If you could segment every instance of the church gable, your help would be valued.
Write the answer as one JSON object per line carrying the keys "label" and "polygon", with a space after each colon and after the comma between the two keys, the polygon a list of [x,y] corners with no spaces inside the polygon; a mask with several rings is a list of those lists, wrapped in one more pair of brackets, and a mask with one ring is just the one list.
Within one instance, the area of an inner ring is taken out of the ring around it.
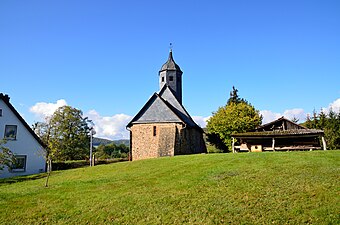
{"label": "church gable", "polygon": [[189,116],[188,114],[183,107],[178,101],[171,89],[168,85],[164,85],[160,92],[159,91],[159,96],[170,103],[170,104],[183,114],[188,117]]}
{"label": "church gable", "polygon": [[143,123],[149,123],[170,122],[179,122],[177,123],[183,122],[178,116],[169,106],[159,95],[155,93],[149,100],[136,116],[132,120],[128,125],[128,127],[132,126],[132,124]]}
{"label": "church gable", "polygon": [[160,92],[159,91],[159,96],[167,102],[169,106],[185,123],[191,127],[198,127],[198,126],[192,119],[181,103],[179,103],[179,102],[175,96],[172,89],[167,85],[164,85]]}

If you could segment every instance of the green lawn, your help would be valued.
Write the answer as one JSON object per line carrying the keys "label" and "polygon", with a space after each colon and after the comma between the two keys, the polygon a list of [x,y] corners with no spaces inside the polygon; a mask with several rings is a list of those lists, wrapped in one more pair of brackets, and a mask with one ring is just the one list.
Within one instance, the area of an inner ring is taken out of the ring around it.
{"label": "green lawn", "polygon": [[340,151],[315,151],[306,152],[215,154],[180,156],[132,162],[125,162],[56,172],[51,175],[49,188],[44,187],[45,178],[30,180],[9,184],[4,182],[0,183],[0,223],[9,224],[197,224],[340,224]]}

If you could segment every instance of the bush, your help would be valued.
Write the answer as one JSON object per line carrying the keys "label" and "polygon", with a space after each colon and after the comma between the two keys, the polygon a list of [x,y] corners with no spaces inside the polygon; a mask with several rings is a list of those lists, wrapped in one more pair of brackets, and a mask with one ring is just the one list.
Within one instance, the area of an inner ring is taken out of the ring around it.
{"label": "bush", "polygon": [[[71,169],[84,167],[89,166],[89,161],[87,160],[78,160],[76,161],[61,161],[53,162],[52,165],[52,170],[56,171],[57,170],[66,170]],[[127,161],[127,158],[119,158],[115,159],[99,160],[95,160],[95,165],[107,164],[125,161]]]}

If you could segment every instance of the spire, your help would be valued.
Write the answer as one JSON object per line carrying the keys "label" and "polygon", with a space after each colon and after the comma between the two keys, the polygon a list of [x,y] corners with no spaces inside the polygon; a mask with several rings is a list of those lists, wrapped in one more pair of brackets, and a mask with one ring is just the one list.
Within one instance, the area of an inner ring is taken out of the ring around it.
{"label": "spire", "polygon": [[161,71],[170,70],[176,70],[182,72],[180,68],[175,62],[173,58],[172,49],[172,44],[170,44],[170,48],[169,55],[167,62],[161,66],[160,73]]}

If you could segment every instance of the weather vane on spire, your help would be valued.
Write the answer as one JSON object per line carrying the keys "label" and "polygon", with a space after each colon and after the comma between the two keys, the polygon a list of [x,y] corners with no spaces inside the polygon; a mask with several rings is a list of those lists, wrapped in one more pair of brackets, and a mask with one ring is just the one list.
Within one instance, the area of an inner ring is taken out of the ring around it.
{"label": "weather vane on spire", "polygon": [[169,46],[170,52],[172,52],[173,44],[171,42]]}

